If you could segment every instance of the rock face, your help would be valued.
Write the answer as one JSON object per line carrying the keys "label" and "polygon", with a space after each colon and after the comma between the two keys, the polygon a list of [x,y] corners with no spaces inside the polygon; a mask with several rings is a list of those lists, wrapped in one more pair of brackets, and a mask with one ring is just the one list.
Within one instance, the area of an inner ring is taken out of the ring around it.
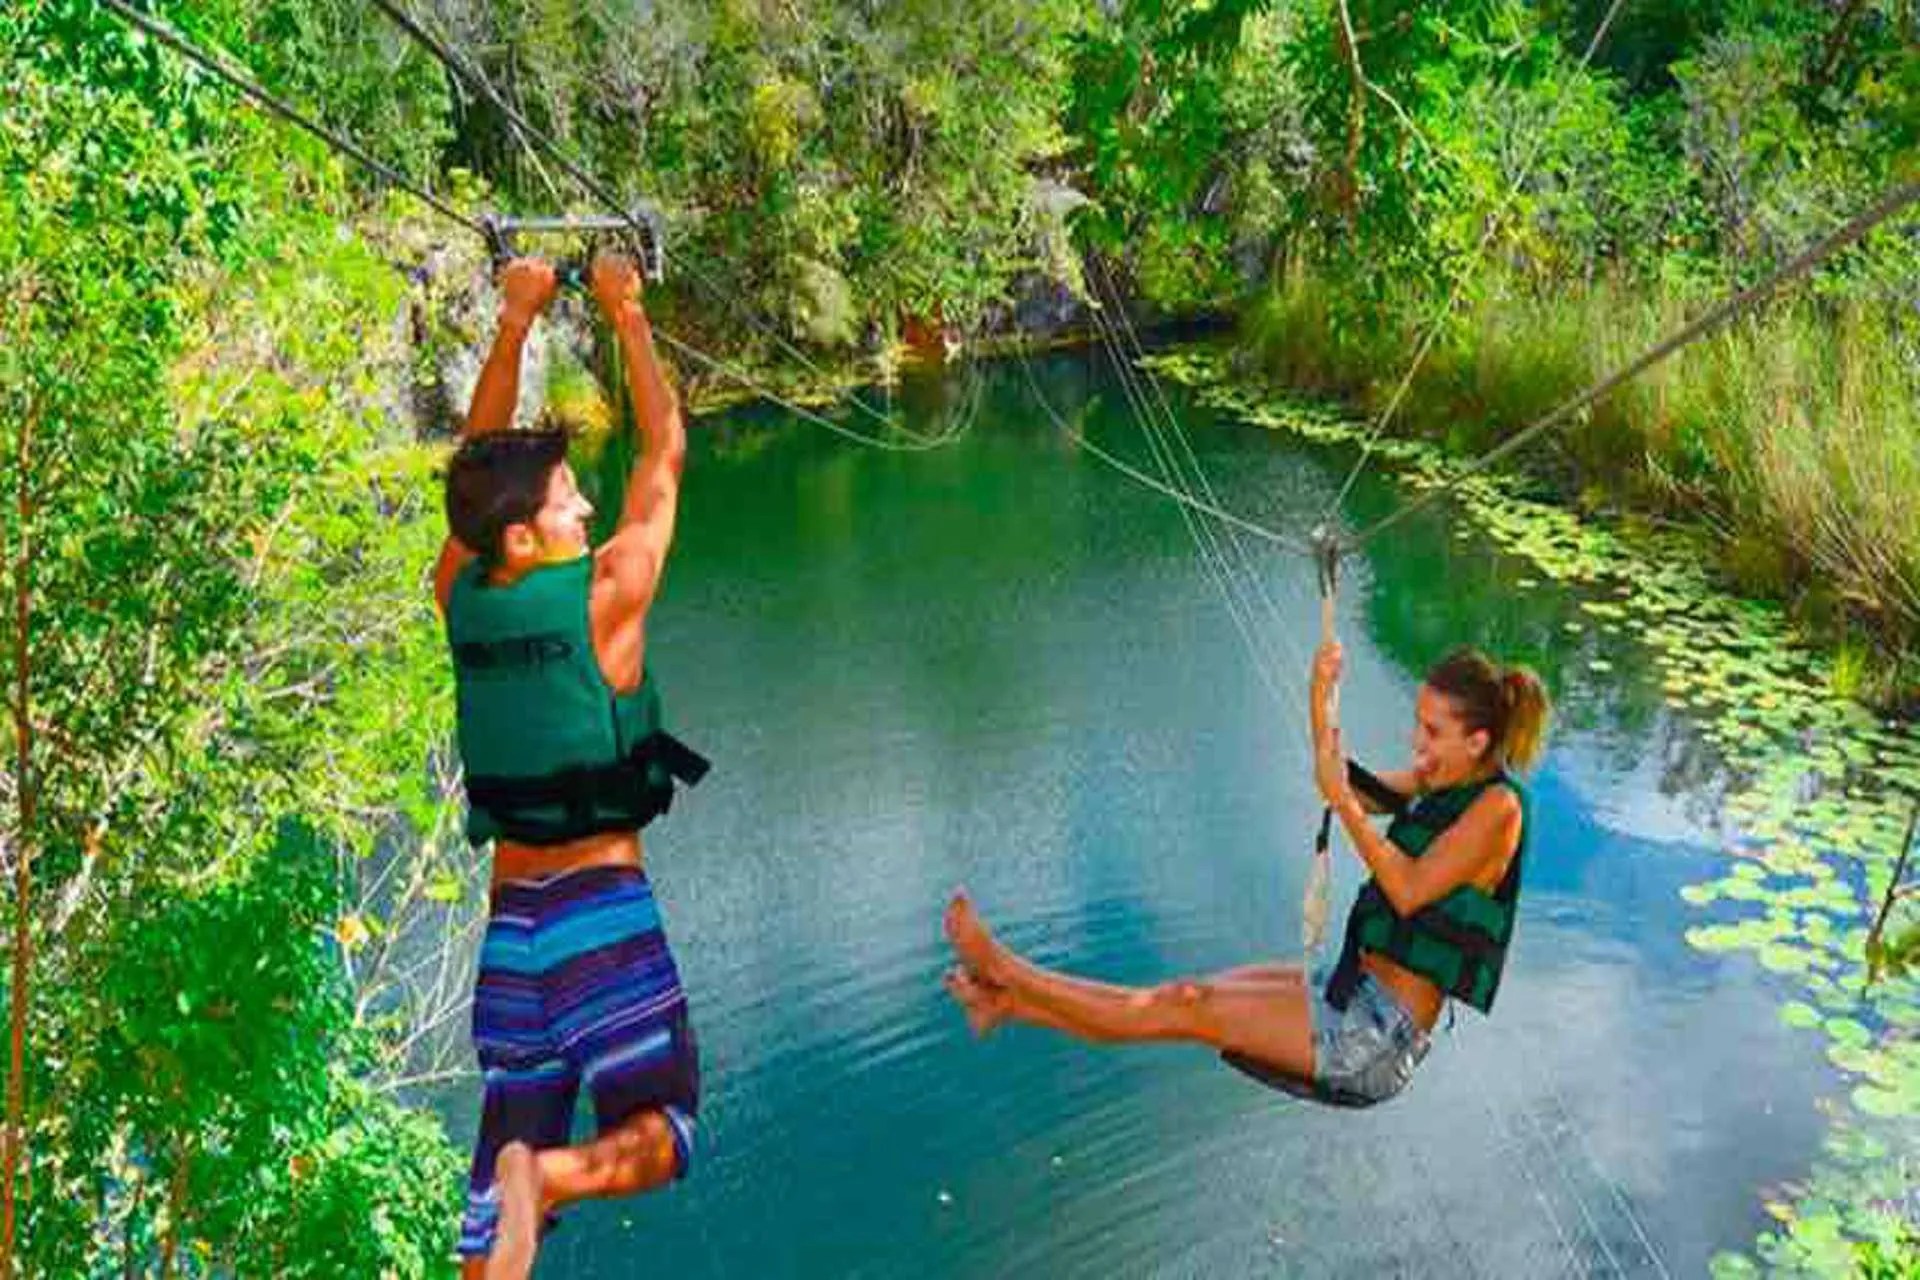
{"label": "rock face", "polygon": [[[437,251],[406,272],[415,285],[408,313],[415,360],[409,412],[415,433],[426,436],[455,434],[465,416],[496,329],[501,295],[485,263]],[[566,291],[557,299],[525,345],[514,422],[517,427],[529,427],[548,417],[552,397],[559,383],[576,392],[583,381],[590,381],[595,355],[593,304],[583,295]]]}
{"label": "rock face", "polygon": [[[443,437],[458,434],[494,334],[501,294],[481,253],[454,245],[414,245],[402,252],[413,261],[399,265],[413,283],[408,309],[399,319],[412,353],[412,373],[394,414],[418,436]],[[1065,183],[1038,177],[1029,196],[1032,266],[1013,281],[1006,298],[985,308],[973,332],[966,332],[939,313],[897,317],[902,349],[877,354],[884,368],[898,357],[937,363],[963,356],[970,340],[1035,339],[1045,342],[1086,333],[1092,328],[1081,265],[1067,223],[1087,199]],[[520,428],[551,420],[589,431],[610,421],[612,409],[594,378],[599,365],[594,304],[581,292],[563,292],[525,346],[515,421]],[[860,305],[852,284],[832,264],[804,261],[791,315],[763,319],[787,327],[802,347],[816,352],[866,347],[870,359],[885,341],[883,323],[873,316],[859,317]],[[1130,318],[1142,326],[1152,319],[1129,308]],[[683,374],[705,376],[703,370],[683,369]]]}

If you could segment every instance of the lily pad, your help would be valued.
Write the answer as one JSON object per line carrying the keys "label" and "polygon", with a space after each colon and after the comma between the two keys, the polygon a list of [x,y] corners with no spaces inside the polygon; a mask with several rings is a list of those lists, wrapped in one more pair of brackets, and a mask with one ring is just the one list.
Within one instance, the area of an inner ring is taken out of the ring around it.
{"label": "lily pad", "polygon": [[1823,1021],[1821,1013],[1812,1006],[1800,1001],[1791,1001],[1781,1007],[1779,1014],[1780,1020],[1787,1026],[1798,1029],[1810,1029],[1821,1026]]}
{"label": "lily pad", "polygon": [[1913,1114],[1920,1099],[1905,1093],[1870,1084],[1863,1084],[1852,1090],[1851,1099],[1855,1107],[1865,1114],[1885,1118]]}
{"label": "lily pad", "polygon": [[1872,1043],[1872,1033],[1865,1025],[1852,1018],[1840,1017],[1827,1018],[1823,1025],[1826,1034],[1838,1044],[1859,1047],[1864,1047]]}

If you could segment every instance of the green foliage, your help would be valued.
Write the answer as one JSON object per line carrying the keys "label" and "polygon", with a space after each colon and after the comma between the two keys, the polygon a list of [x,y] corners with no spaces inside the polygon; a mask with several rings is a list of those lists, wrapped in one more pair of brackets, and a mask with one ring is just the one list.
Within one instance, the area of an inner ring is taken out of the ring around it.
{"label": "green foliage", "polygon": [[[433,721],[391,725],[395,697],[432,708],[434,646],[418,575],[433,546],[427,457],[392,436],[368,370],[369,332],[399,319],[400,279],[362,246],[343,244],[325,210],[345,193],[312,144],[281,139],[214,87],[86,6],[35,2],[0,15],[10,108],[0,120],[0,430],[8,490],[0,532],[10,571],[0,642],[9,692],[24,674],[32,715],[34,824],[23,828],[11,769],[4,782],[6,847],[33,855],[29,1011],[23,1259],[35,1274],[117,1274],[173,1261],[177,1274],[426,1274],[437,1269],[451,1232],[455,1160],[431,1120],[404,1112],[380,1087],[382,1041],[364,1021],[366,969],[328,938],[359,897],[358,850],[402,813],[431,833],[445,790],[427,770]],[[30,545],[25,672],[16,664],[15,558]],[[258,11],[204,7],[180,19],[205,31],[237,31]],[[276,838],[287,813],[306,814],[323,839]],[[290,1262],[285,1241],[334,1242]],[[401,883],[429,883],[429,855]]]}
{"label": "green foliage", "polygon": [[[750,353],[771,341],[746,315],[784,335],[832,350],[913,315],[969,326],[1033,259],[1030,170],[1064,146],[1057,121],[1066,86],[1064,35],[1080,23],[1085,6],[1076,0],[954,6],[932,1],[859,8],[830,2],[697,4],[618,1],[586,11],[551,3],[450,5],[445,24],[495,85],[512,89],[517,106],[624,191],[663,204],[672,220],[674,255],[689,268],[654,297],[679,328]],[[525,156],[496,113],[471,105],[459,117],[453,157],[500,182],[519,203],[535,208],[591,201]],[[822,324],[821,269],[845,279],[861,310]]]}
{"label": "green foliage", "polygon": [[[33,852],[27,1261],[45,1274],[116,1275],[173,1257],[184,1274],[425,1275],[445,1268],[458,1161],[433,1122],[394,1101],[406,1082],[456,1070],[459,993],[413,986],[400,959],[460,943],[475,924],[446,744],[449,693],[424,574],[440,541],[434,449],[411,419],[424,364],[477,338],[444,304],[482,276],[475,245],[396,198],[380,200],[319,144],[265,118],[86,0],[23,0],[0,9],[0,379],[0,550],[33,546],[27,671],[38,819],[21,830],[13,775],[0,776],[8,845]],[[1352,59],[1337,5],[1208,0],[849,4],[833,0],[439,0],[424,13],[540,123],[620,190],[666,207],[673,269],[650,299],[674,332],[765,368],[787,339],[846,362],[907,326],[985,327],[1037,281],[1079,286],[1081,252],[1111,271],[1133,303],[1172,313],[1244,300],[1249,349],[1277,377],[1379,409],[1443,297],[1462,296],[1400,416],[1409,432],[1478,448],[1640,347],[1724,285],[1753,278],[1920,163],[1920,77],[1910,4],[1866,3],[1844,30],[1828,8],[1759,0],[1625,7],[1592,68],[1577,65],[1606,2],[1350,0]],[[1871,692],[1920,632],[1911,307],[1920,251],[1909,221],[1821,272],[1808,303],[1776,309],[1597,407],[1550,466],[1573,489],[1670,515],[1707,511],[1733,534],[1725,564],[1749,587],[1800,593],[1802,621],[1854,645],[1832,679]],[[466,207],[586,205],[490,111],[355,0],[171,0],[152,9]],[[1822,943],[1799,915],[1780,913],[1706,937],[1797,973]],[[1778,1259],[1847,1259],[1866,1227],[1821,1210],[1799,1218]],[[551,399],[568,420],[604,428],[608,409],[586,372],[560,361]],[[1910,1081],[1873,1058],[1867,1099],[1907,1098]],[[1690,888],[1703,903],[1761,891],[1735,878]],[[1793,1015],[1842,1037],[1856,1034],[1807,1003]],[[0,633],[11,683],[16,621],[5,608]],[[1861,1266],[1888,1266],[1904,1245],[1886,1238]]]}
{"label": "green foliage", "polygon": [[1143,300],[1173,311],[1229,300],[1240,292],[1233,252],[1249,241],[1268,242],[1288,218],[1287,198],[1301,168],[1298,96],[1278,62],[1292,23],[1282,7],[1273,9],[1263,0],[1234,0],[1228,3],[1146,0],[1119,5],[1112,22],[1091,24],[1074,42],[1073,91],[1064,119],[1075,141],[1073,156],[1094,201],[1078,221],[1091,248],[1128,265]]}
{"label": "green foliage", "polygon": [[1856,1280],[1920,1280],[1920,1234],[1910,1229],[1901,1233],[1898,1243],[1884,1246],[1879,1240],[1859,1244],[1856,1253],[1857,1265]]}

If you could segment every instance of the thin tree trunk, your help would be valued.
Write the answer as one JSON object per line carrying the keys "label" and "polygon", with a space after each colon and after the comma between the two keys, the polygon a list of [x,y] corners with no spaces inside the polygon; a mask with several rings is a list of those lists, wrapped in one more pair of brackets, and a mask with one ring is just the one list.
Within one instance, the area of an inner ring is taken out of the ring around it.
{"label": "thin tree trunk", "polygon": [[0,1158],[0,1280],[12,1280],[16,1253],[17,1192],[24,1136],[25,1087],[24,1058],[28,988],[31,964],[30,902],[34,789],[29,773],[34,738],[29,703],[29,633],[31,590],[33,496],[29,478],[35,410],[30,406],[22,422],[16,463],[19,540],[15,572],[15,662],[16,786],[18,821],[15,861],[13,958],[10,982],[10,1042],[4,1151]]}
{"label": "thin tree trunk", "polygon": [[1347,143],[1342,176],[1341,202],[1343,211],[1350,221],[1357,211],[1359,194],[1358,165],[1365,123],[1366,76],[1359,59],[1358,42],[1346,0],[1336,0],[1337,17],[1336,38],[1351,79]]}
{"label": "thin tree trunk", "polygon": [[167,1200],[168,1205],[167,1228],[163,1238],[160,1275],[162,1280],[172,1280],[179,1241],[180,1225],[183,1216],[189,1160],[189,1149],[185,1141],[181,1140],[177,1143],[175,1167],[169,1180]]}
{"label": "thin tree trunk", "polygon": [[1824,86],[1837,68],[1839,60],[1847,45],[1852,28],[1865,7],[1865,0],[1848,0],[1846,7],[1837,20],[1825,43],[1820,60],[1809,81],[1810,85],[1816,89]]}

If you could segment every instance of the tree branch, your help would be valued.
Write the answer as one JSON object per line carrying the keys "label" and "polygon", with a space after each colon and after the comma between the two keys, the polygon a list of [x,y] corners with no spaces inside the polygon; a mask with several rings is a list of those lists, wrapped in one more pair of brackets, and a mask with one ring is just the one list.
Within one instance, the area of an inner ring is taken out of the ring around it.
{"label": "tree branch", "polygon": [[1885,895],[1867,939],[1866,952],[1869,958],[1868,987],[1879,977],[1878,967],[1873,958],[1880,948],[1884,927],[1896,899],[1907,895],[1907,889],[1903,887],[1905,869],[1912,849],[1916,827],[1920,825],[1920,797],[1916,797],[1896,864]]}
{"label": "tree branch", "polygon": [[1365,104],[1367,80],[1359,59],[1358,42],[1352,23],[1347,0],[1335,0],[1339,21],[1336,31],[1341,54],[1347,66],[1351,80],[1347,143],[1342,180],[1342,201],[1345,213],[1350,221],[1357,210],[1359,187],[1357,170],[1365,122]]}

